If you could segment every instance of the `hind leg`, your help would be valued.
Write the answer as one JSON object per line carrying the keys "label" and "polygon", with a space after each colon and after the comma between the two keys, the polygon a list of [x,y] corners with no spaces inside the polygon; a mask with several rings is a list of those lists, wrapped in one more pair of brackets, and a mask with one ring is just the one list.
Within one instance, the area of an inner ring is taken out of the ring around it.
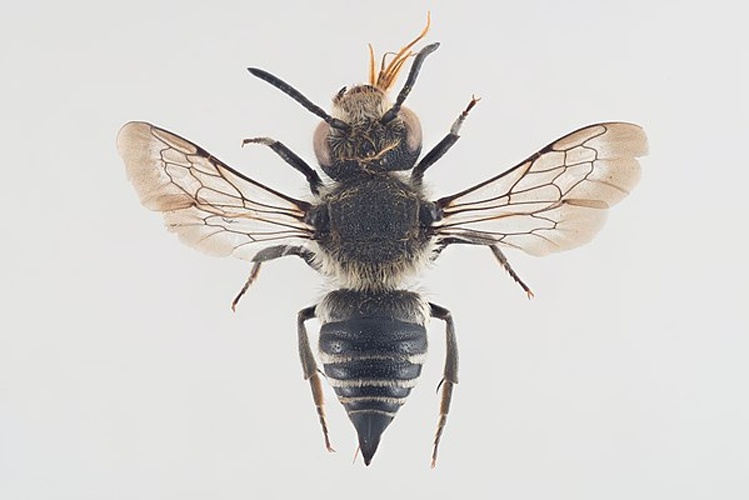
{"label": "hind leg", "polygon": [[299,311],[297,319],[298,333],[298,344],[299,354],[305,380],[309,381],[314,401],[319,419],[323,432],[326,449],[330,452],[334,452],[329,439],[327,421],[324,410],[324,399],[322,385],[317,364],[310,346],[308,334],[305,325],[306,321],[315,317],[315,311],[317,306],[311,306]]}
{"label": "hind leg", "polygon": [[451,401],[453,388],[458,382],[458,355],[454,324],[450,311],[440,306],[430,303],[431,313],[432,317],[443,320],[446,326],[446,357],[442,380],[440,384],[441,388],[440,409],[440,415],[433,445],[431,467],[434,468],[436,464],[438,448],[447,420]]}

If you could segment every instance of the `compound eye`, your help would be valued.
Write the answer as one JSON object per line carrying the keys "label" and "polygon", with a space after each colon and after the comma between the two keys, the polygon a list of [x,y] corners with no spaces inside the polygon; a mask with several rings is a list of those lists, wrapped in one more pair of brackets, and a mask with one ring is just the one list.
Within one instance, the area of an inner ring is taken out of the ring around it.
{"label": "compound eye", "polygon": [[406,107],[402,107],[399,112],[399,116],[403,123],[406,129],[406,144],[408,151],[413,152],[420,151],[422,143],[422,131],[419,119],[415,113]]}
{"label": "compound eye", "polygon": [[321,122],[316,129],[313,136],[313,146],[316,157],[320,166],[324,168],[332,166],[332,157],[329,143],[330,127],[326,122]]}

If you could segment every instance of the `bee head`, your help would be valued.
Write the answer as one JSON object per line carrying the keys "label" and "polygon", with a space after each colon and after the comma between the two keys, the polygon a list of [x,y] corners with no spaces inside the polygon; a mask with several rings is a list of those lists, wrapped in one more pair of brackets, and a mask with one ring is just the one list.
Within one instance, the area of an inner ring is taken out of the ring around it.
{"label": "bee head", "polygon": [[[341,89],[333,99],[332,120],[327,120],[319,125],[314,135],[314,149],[321,168],[334,180],[342,180],[351,175],[356,175],[362,171],[374,173],[391,171],[408,170],[413,167],[421,151],[422,132],[419,120],[415,113],[402,105],[412,87],[425,57],[436,49],[439,44],[431,44],[415,54],[410,49],[427,35],[431,21],[428,15],[426,26],[418,36],[396,53],[384,53],[378,71],[373,47],[369,44],[369,83]],[[388,97],[388,93],[394,86],[401,71],[408,60],[416,55],[406,83],[393,104]]]}
{"label": "bee head", "polygon": [[[324,122],[320,123],[314,135],[314,147],[318,162],[328,176],[339,181],[363,171],[371,173],[412,169],[421,151],[422,135],[420,123],[415,113],[409,109],[401,106],[393,113],[389,113],[393,106],[384,90],[372,85],[365,84],[342,90],[333,98],[332,116],[339,121],[332,124]],[[339,122],[346,126],[335,127]]]}
{"label": "bee head", "polygon": [[[416,53],[410,49],[425,36],[429,28],[429,16],[426,26],[416,38],[396,53],[385,53],[377,70],[374,53],[370,44],[369,83],[341,89],[333,99],[332,113],[328,114],[283,80],[263,70],[256,68],[247,68],[253,75],[269,83],[291,97],[311,112],[323,119],[314,134],[314,149],[319,164],[325,173],[334,180],[341,181],[363,173],[376,173],[412,169],[421,151],[422,135],[420,123],[415,113],[402,105],[412,88],[425,58],[439,47],[438,43],[429,44]],[[393,104],[388,97],[388,93],[396,83],[398,75],[411,56],[415,56],[406,81]]]}

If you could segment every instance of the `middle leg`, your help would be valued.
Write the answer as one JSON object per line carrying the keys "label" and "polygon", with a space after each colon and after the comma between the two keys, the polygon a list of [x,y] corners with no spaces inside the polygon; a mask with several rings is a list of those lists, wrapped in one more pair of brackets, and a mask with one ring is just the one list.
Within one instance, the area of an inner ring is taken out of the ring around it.
{"label": "middle leg", "polygon": [[459,237],[453,237],[445,238],[438,242],[436,249],[431,258],[433,261],[439,256],[443,250],[450,245],[457,244],[462,244],[488,246],[492,252],[495,258],[498,262],[507,272],[511,277],[525,292],[528,298],[531,299],[535,296],[530,288],[519,276],[511,266],[507,258],[501,250],[499,246],[491,240],[477,236],[472,238],[470,234]]}
{"label": "middle leg", "polygon": [[262,263],[289,255],[297,256],[301,258],[311,267],[316,270],[319,270],[319,265],[314,261],[315,254],[308,249],[300,246],[282,245],[278,245],[263,249],[252,258],[253,266],[245,283],[238,294],[233,300],[231,307],[234,312],[239,301],[256,279],[259,273]]}

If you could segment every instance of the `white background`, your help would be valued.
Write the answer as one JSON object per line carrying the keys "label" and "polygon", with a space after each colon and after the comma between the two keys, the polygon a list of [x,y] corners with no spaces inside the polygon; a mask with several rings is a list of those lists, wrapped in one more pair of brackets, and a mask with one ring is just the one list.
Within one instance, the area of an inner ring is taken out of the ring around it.
{"label": "white background", "polygon": [[[134,1],[113,3],[73,2],[21,3],[4,10],[0,34],[3,239],[0,351],[0,499],[185,499],[382,497],[556,499],[749,498],[749,435],[746,231],[749,118],[745,14],[730,2],[580,2],[550,3],[407,2],[256,2],[173,4]],[[186,136],[249,175],[298,197],[305,191],[305,180],[264,147],[239,149],[242,137],[275,136],[312,163],[311,133],[318,119],[244,69],[253,64],[283,77],[324,108],[338,88],[365,80],[368,41],[379,51],[396,49],[421,30],[428,8],[434,23],[429,39],[444,43],[426,62],[408,105],[421,116],[427,149],[441,138],[474,92],[483,98],[466,124],[459,144],[427,174],[436,196],[453,192],[501,171],[566,132],[595,121],[624,120],[643,124],[652,144],[639,187],[613,213],[594,242],[573,252],[537,259],[509,251],[510,260],[538,297],[529,302],[484,249],[449,249],[422,282],[430,299],[453,310],[461,351],[461,375],[437,470],[428,469],[443,351],[442,324],[432,324],[432,351],[423,379],[388,431],[371,467],[351,463],[356,436],[342,408],[328,390],[330,423],[337,454],[327,454],[296,355],[295,312],[319,299],[323,284],[301,261],[290,259],[269,264],[234,315],[228,305],[249,271],[246,262],[210,258],[184,246],[163,228],[161,217],[141,208],[114,147],[117,129],[128,120],[145,119]]]}

